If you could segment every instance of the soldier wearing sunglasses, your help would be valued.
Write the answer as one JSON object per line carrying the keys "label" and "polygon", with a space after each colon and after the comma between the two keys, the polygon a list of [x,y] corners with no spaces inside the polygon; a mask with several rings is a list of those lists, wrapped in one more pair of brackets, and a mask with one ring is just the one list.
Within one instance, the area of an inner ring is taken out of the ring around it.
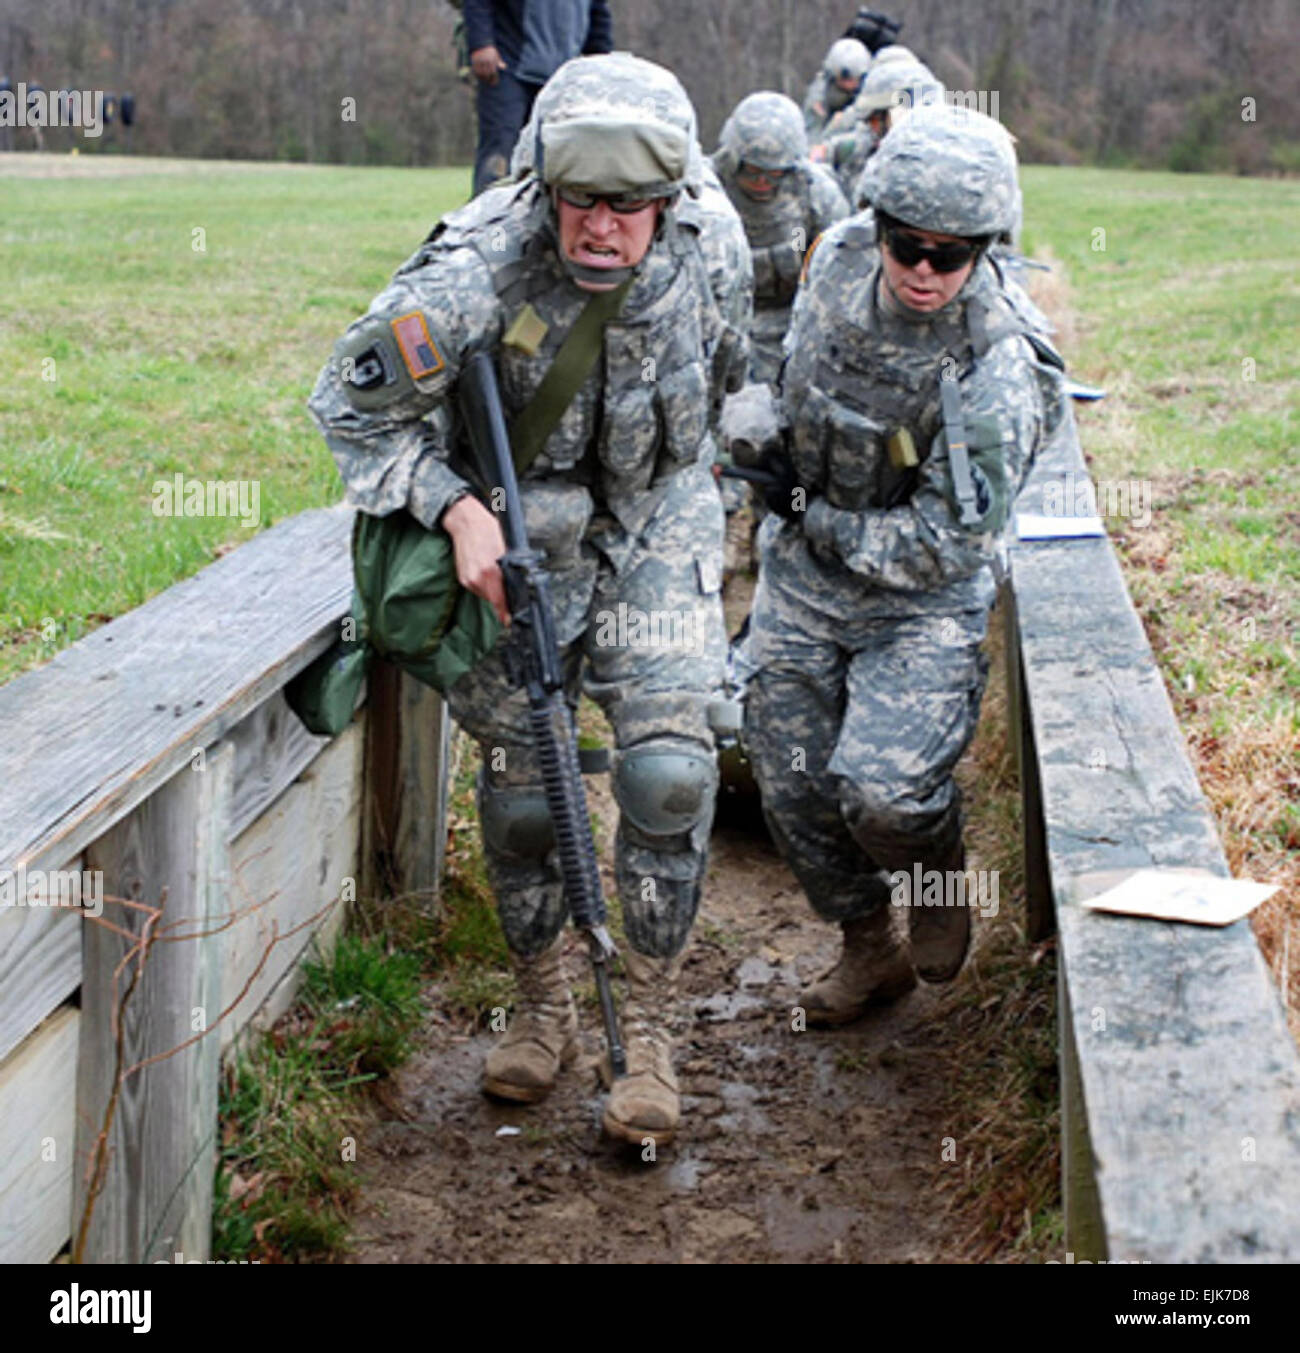
{"label": "soldier wearing sunglasses", "polygon": [[1018,174],[1010,138],[995,122],[971,111],[940,105],[917,110],[895,124],[864,173],[873,208],[832,228],[815,244],[787,338],[781,391],[786,432],[785,488],[767,498],[774,511],[760,533],[760,579],[742,664],[749,675],[745,735],[771,830],[818,914],[843,928],[841,958],[799,997],[809,1024],[841,1025],[927,981],[946,982],[959,972],[970,941],[969,907],[932,905],[934,893],[912,896],[912,881],[964,869],[961,803],[952,772],[974,734],[988,666],[981,649],[995,587],[991,564],[1016,491],[1062,410],[1060,361],[1010,301],[990,245],[1013,219]]}
{"label": "soldier wearing sunglasses", "polygon": [[[404,508],[424,526],[451,536],[459,581],[505,616],[499,518],[475,493],[457,414],[458,376],[472,354],[492,353],[509,422],[530,544],[545,554],[570,700],[583,688],[605,709],[617,741],[610,780],[620,809],[614,863],[627,940],[628,997],[621,1011],[629,1074],[615,1081],[603,1117],[608,1133],[636,1145],[672,1140],[680,1111],[670,1032],[680,960],[702,893],[717,777],[710,705],[721,694],[726,646],[720,595],[723,514],[712,475],[714,414],[744,372],[752,274],[740,224],[719,189],[707,190],[691,101],[670,71],[624,53],[574,59],[561,68],[537,97],[515,181],[491,188],[443,220],[339,344],[310,401],[355,504],[378,517]],[[485,1061],[484,1092],[522,1104],[542,1100],[578,1049],[578,1015],[562,960],[567,907],[526,694],[509,679],[500,645],[446,691],[451,714],[481,745],[478,803],[486,864],[521,996],[509,1026]],[[633,620],[652,613],[676,619],[677,629],[645,637]]]}

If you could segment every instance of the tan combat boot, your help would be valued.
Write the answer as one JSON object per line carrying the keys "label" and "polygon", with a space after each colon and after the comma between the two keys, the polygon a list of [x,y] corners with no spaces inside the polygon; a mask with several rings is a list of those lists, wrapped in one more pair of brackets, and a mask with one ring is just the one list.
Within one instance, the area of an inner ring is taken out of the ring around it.
{"label": "tan combat boot", "polygon": [[672,1142],[680,1117],[679,1086],[671,1063],[672,1043],[668,1025],[676,1003],[680,955],[669,960],[643,956],[630,948],[624,950],[630,989],[623,1013],[622,1025],[629,1073],[614,1082],[602,1122],[609,1136],[640,1147],[649,1136],[657,1147]]}
{"label": "tan combat boot", "polygon": [[562,967],[563,936],[532,960],[511,954],[520,996],[509,1030],[485,1059],[482,1087],[484,1093],[514,1102],[531,1103],[542,1099],[554,1086],[560,1066],[573,1060],[579,1050],[577,1011]]}
{"label": "tan combat boot", "polygon": [[918,982],[907,939],[901,934],[901,920],[892,906],[885,902],[865,917],[841,923],[844,937],[842,954],[835,965],[799,995],[809,1025],[833,1027],[859,1019],[871,1005],[892,1001],[912,990]]}

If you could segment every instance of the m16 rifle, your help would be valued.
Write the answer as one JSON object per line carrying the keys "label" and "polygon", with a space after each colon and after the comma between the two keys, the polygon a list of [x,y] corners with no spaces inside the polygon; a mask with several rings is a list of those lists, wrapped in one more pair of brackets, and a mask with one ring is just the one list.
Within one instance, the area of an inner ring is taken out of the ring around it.
{"label": "m16 rifle", "polygon": [[606,927],[607,916],[580,767],[574,727],[566,696],[556,634],[549,578],[540,554],[528,545],[524,514],[494,368],[490,356],[481,352],[469,360],[459,378],[460,404],[480,475],[488,488],[502,490],[507,551],[500,561],[511,622],[503,641],[507,672],[514,683],[527,689],[531,724],[554,829],[565,894],[574,923],[586,936],[604,1023],[612,1076],[626,1075],[626,1055],[622,1045],[609,981],[609,961],[617,954]]}

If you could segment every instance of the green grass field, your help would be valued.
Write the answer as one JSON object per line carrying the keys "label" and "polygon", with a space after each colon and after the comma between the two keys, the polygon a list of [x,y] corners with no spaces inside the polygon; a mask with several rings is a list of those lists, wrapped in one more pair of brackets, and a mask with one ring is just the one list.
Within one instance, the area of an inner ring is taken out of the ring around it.
{"label": "green grass field", "polygon": [[[0,221],[8,281],[0,299],[0,585],[0,681],[43,660],[64,644],[201,566],[248,530],[229,518],[154,516],[153,483],[170,477],[258,481],[262,525],[340,496],[332,462],[304,409],[305,396],[333,341],[442,212],[464,197],[467,172],[142,162],[171,172],[131,173],[131,162],[115,162],[116,175],[22,177],[33,157],[7,157]],[[1151,480],[1161,526],[1196,524],[1175,564],[1179,573],[1213,574],[1290,598],[1289,625],[1300,619],[1294,451],[1300,384],[1300,291],[1294,273],[1293,225],[1300,216],[1300,183],[1034,167],[1026,171],[1026,243],[1059,259],[1081,322],[1069,354],[1076,369],[1113,392],[1102,418],[1082,417],[1102,474]],[[1300,680],[1282,623],[1271,636],[1293,703]],[[53,160],[53,167],[75,175],[78,162]]]}
{"label": "green grass field", "polygon": [[25,179],[0,166],[0,247],[4,250],[6,282],[0,296],[0,560],[0,681],[51,656],[57,649],[212,561],[219,550],[251,534],[236,518],[154,516],[153,483],[180,473],[190,479],[258,482],[261,526],[342,497],[334,465],[304,406],[307,395],[335,340],[441,215],[467,195],[468,171],[394,171],[189,163],[172,172]]}

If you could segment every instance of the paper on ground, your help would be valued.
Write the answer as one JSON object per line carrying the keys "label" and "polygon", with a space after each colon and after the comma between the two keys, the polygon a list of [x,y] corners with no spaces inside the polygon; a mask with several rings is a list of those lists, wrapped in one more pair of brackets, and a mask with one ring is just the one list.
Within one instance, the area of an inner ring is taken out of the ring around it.
{"label": "paper on ground", "polygon": [[1052,516],[1028,513],[1016,513],[1016,531],[1019,540],[1032,540],[1105,536],[1106,532],[1102,520],[1097,516]]}
{"label": "paper on ground", "polygon": [[1081,905],[1096,910],[1219,926],[1230,924],[1247,915],[1277,890],[1279,886],[1173,870],[1146,869],[1135,872],[1118,885],[1098,895],[1082,901]]}

